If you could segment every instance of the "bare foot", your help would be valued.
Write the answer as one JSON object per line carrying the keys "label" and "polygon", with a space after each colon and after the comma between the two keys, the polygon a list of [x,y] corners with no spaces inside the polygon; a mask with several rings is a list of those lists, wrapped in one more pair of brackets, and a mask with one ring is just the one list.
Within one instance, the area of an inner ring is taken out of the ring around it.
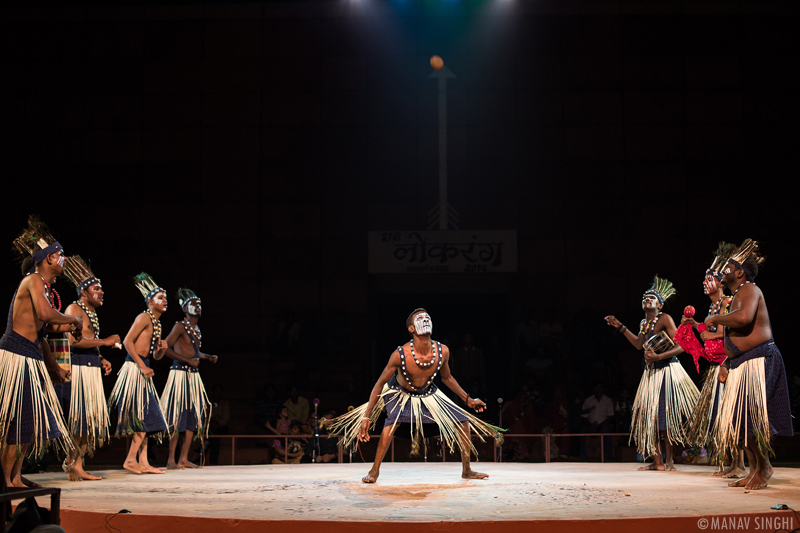
{"label": "bare foot", "polygon": [[746,489],[753,490],[757,490],[762,489],[767,487],[769,479],[770,479],[773,473],[773,469],[771,466],[767,469],[762,471],[757,471],[750,481],[745,487]]}
{"label": "bare foot", "polygon": [[646,471],[657,470],[662,471],[665,469],[663,464],[658,464],[654,462],[647,466],[638,468],[637,470],[640,471]]}
{"label": "bare foot", "polygon": [[747,485],[751,480],[754,476],[755,472],[751,472],[750,474],[734,482],[728,483],[729,488],[730,487],[743,487]]}
{"label": "bare foot", "polygon": [[23,489],[27,488],[25,484],[22,481],[23,478],[16,477],[13,479],[6,478],[6,488],[10,490],[15,489]]}
{"label": "bare foot", "polygon": [[489,477],[489,475],[485,473],[475,472],[469,469],[462,472],[462,478],[467,479],[484,479]]}
{"label": "bare foot", "polygon": [[175,460],[170,460],[172,461],[168,461],[167,467],[166,465],[167,470],[179,470],[183,469],[183,466],[180,466],[173,461]]}
{"label": "bare foot", "polygon": [[148,464],[146,465],[141,465],[140,463],[139,467],[141,468],[142,473],[155,474],[164,474],[165,472],[152,466]]}
{"label": "bare foot", "polygon": [[194,469],[203,468],[200,466],[190,462],[188,460],[186,461],[180,461],[177,465],[181,468],[187,468]]}
{"label": "bare foot", "polygon": [[138,463],[134,461],[128,461],[126,460],[123,465],[123,468],[133,473],[138,474],[142,474],[142,470],[140,468]]}
{"label": "bare foot", "polygon": [[365,483],[375,483],[378,478],[379,474],[378,472],[374,473],[370,472],[370,473],[362,478],[362,482]]}
{"label": "bare foot", "polygon": [[20,476],[20,482],[21,484],[14,486],[22,486],[30,488],[41,488],[43,487],[39,484],[34,482],[28,479],[23,476]]}
{"label": "bare foot", "polygon": [[77,472],[75,468],[69,468],[66,472],[67,477],[69,481],[82,481],[83,479],[81,475]]}
{"label": "bare foot", "polygon": [[741,467],[735,467],[737,468],[732,468],[727,471],[724,476],[726,478],[739,478],[747,476],[747,470]]}
{"label": "bare foot", "polygon": [[83,480],[87,480],[91,481],[98,480],[102,480],[103,478],[81,470],[79,474]]}
{"label": "bare foot", "polygon": [[676,471],[676,469],[673,462],[672,461],[668,461],[665,466],[665,471]]}
{"label": "bare foot", "polygon": [[717,471],[713,472],[711,475],[714,477],[718,477],[722,476],[723,477],[726,475],[727,469],[724,468],[724,465],[720,465]]}

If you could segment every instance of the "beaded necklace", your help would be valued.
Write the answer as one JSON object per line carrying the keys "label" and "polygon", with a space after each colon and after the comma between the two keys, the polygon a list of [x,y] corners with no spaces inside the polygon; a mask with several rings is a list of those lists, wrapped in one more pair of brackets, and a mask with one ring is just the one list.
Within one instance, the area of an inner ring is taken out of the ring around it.
{"label": "beaded necklace", "polygon": [[[61,308],[61,301],[60,296],[56,290],[52,288],[48,282],[40,275],[40,279],[42,279],[46,289],[46,294],[52,308],[60,312]],[[59,300],[58,301],[58,306],[55,305],[55,299]]]}
{"label": "beaded necklace", "polygon": [[401,357],[401,371],[407,382],[409,387],[414,391],[417,392],[426,390],[431,384],[438,373],[441,367],[443,359],[441,343],[432,340],[432,344],[434,351],[434,361],[437,354],[437,346],[438,348],[438,356],[439,360],[436,371],[431,376],[424,386],[420,388],[415,387],[412,383],[407,371],[405,357],[403,354],[402,347],[398,347]]}
{"label": "beaded necklace", "polygon": [[[646,337],[649,332],[654,328],[658,320],[662,313],[660,311],[652,320],[648,321],[643,325],[640,324],[640,331],[638,335]],[[643,319],[642,323],[646,322]]]}
{"label": "beaded necklace", "polygon": [[74,302],[84,311],[89,318],[95,335],[95,339],[99,339],[100,330],[99,325],[99,320],[96,311],[90,311],[86,305],[82,301],[78,300],[79,301]]}
{"label": "beaded necklace", "polygon": [[191,326],[190,322],[185,317],[182,323],[185,329],[196,352],[198,352],[202,342],[202,334],[200,330],[199,325]]}
{"label": "beaded necklace", "polygon": [[724,293],[717,301],[717,302],[709,306],[709,315],[715,315],[719,314],[722,300],[725,298]]}
{"label": "beaded necklace", "polygon": [[421,363],[417,358],[415,354],[414,348],[414,344],[413,339],[410,343],[410,348],[412,356],[412,357],[417,365],[421,367],[428,367],[432,365],[435,361],[436,357],[435,356],[435,349],[433,352],[433,356],[430,362],[426,363]]}
{"label": "beaded necklace", "polygon": [[153,328],[153,333],[151,338],[150,349],[148,355],[149,356],[155,353],[155,348],[157,344],[161,337],[162,330],[160,321],[156,319],[151,310],[147,308],[146,312],[150,317]]}
{"label": "beaded necklace", "polygon": [[732,293],[728,307],[730,307],[730,305],[743,285],[753,283],[750,281],[746,281],[738,286],[736,290]]}

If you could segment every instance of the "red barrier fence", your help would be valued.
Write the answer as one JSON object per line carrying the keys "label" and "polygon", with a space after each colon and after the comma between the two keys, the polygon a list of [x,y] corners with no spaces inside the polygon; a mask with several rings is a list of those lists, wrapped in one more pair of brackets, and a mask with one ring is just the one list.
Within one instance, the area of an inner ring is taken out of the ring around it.
{"label": "red barrier fence", "polygon": [[[605,457],[604,450],[604,437],[628,436],[628,433],[571,433],[569,434],[503,434],[504,438],[539,438],[546,437],[545,442],[545,462],[550,463],[550,439],[556,437],[600,437],[600,452],[601,462],[604,462]],[[288,450],[288,443],[290,436],[286,435],[245,435],[210,435],[209,438],[231,439],[231,465],[235,465],[235,455],[236,439],[251,439],[255,438],[266,439],[280,439],[284,440],[284,450]],[[342,444],[342,437],[338,437],[339,462],[342,463],[344,458],[344,447]],[[394,462],[394,438],[393,436],[390,448],[390,462]],[[498,462],[498,447],[495,440],[494,445],[493,458],[494,462]],[[292,435],[292,439],[307,438],[315,438],[315,435]],[[442,461],[446,461],[445,443],[442,439]],[[379,438],[380,434],[370,436]],[[612,450],[614,445],[612,439]],[[478,437],[472,436],[473,439]]]}

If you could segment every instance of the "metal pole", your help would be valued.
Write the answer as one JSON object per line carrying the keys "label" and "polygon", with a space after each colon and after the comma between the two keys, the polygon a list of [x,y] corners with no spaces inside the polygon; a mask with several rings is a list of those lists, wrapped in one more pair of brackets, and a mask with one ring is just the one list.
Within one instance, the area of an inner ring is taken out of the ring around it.
{"label": "metal pole", "polygon": [[601,459],[601,463],[604,463],[604,440],[603,436],[600,436],[600,443]]}
{"label": "metal pole", "polygon": [[545,461],[546,463],[550,463],[550,434],[546,434],[545,437]]}
{"label": "metal pole", "polygon": [[438,79],[439,129],[439,199],[440,203],[439,210],[439,230],[447,230],[448,205],[447,192],[447,118],[446,77],[443,76]]}

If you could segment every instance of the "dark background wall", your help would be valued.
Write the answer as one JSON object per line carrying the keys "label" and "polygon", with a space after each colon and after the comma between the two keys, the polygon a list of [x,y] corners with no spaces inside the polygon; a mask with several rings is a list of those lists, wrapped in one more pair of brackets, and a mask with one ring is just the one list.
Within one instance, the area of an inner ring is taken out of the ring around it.
{"label": "dark background wall", "polygon": [[[566,339],[582,339],[571,360],[578,369],[598,350],[609,355],[628,348],[601,320],[613,311],[633,328],[640,317],[639,298],[655,273],[672,279],[680,292],[668,310],[677,318],[686,303],[706,309],[700,281],[718,240],[761,239],[768,261],[758,282],[766,294],[779,344],[794,372],[792,325],[799,315],[785,288],[798,258],[796,197],[798,100],[796,2],[619,1],[341,1],[165,6],[150,3],[125,6],[31,4],[2,10],[3,119],[4,220],[0,242],[11,243],[31,212],[42,215],[70,252],[90,258],[108,293],[101,317],[104,333],[124,333],[143,305],[129,278],[143,269],[172,292],[179,286],[193,287],[206,303],[203,329],[208,349],[227,358],[205,380],[231,383],[245,367],[248,377],[235,393],[246,398],[265,380],[304,379],[312,395],[328,373],[341,369],[337,401],[362,401],[388,353],[406,338],[401,326],[410,306],[423,305],[447,324],[449,338],[472,329],[489,355],[496,393],[518,385],[521,360],[513,357],[515,328],[526,309],[538,320],[563,323]],[[427,60],[437,53],[458,78],[448,82],[449,194],[464,229],[517,229],[520,272],[498,279],[473,277],[390,279],[368,276],[366,234],[370,230],[425,229],[428,210],[437,202],[437,92]],[[290,313],[302,324],[301,343],[295,352],[275,354],[276,340]],[[20,276],[9,253],[2,266],[4,294],[10,297]],[[639,359],[632,355],[610,360],[638,371]],[[164,324],[180,317],[174,301]],[[66,282],[58,282],[62,295],[73,295]],[[594,378],[590,364],[581,377]]]}

